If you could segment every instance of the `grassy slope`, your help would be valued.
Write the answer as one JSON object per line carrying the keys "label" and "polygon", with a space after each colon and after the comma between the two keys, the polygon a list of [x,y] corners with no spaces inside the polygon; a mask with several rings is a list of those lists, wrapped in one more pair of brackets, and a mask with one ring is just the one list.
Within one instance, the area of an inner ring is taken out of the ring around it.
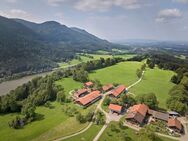
{"label": "grassy slope", "polygon": [[65,140],[63,141],[92,141],[97,134],[100,130],[102,127],[101,125],[97,125],[93,124],[87,131],[81,134]]}
{"label": "grassy slope", "polygon": [[[7,123],[14,118],[14,117],[19,114],[13,114],[1,115],[0,118],[0,140],[4,141],[8,141],[12,140],[17,141],[22,141],[31,140],[35,138],[36,138],[42,134],[45,136],[43,137],[48,137],[46,133],[50,135],[56,136],[60,135],[69,134],[79,130],[80,129],[86,126],[86,124],[81,124],[77,123],[76,119],[67,117],[62,111],[62,105],[56,102],[52,103],[55,109],[50,109],[43,107],[37,107],[36,112],[37,113],[41,115],[40,119],[25,126],[24,129],[16,130],[9,128]],[[67,95],[69,91],[75,88],[77,88],[81,86],[81,84],[72,80],[71,78],[67,78],[56,83],[61,84],[61,82],[62,82],[65,88]],[[85,112],[92,109],[85,110],[82,110],[82,108],[77,106],[77,108],[81,111]],[[71,103],[70,106],[76,106]],[[56,129],[61,129],[59,130]]]}
{"label": "grassy slope", "polygon": [[90,79],[97,79],[101,81],[101,83],[105,84],[110,83],[115,83],[126,84],[124,85],[128,86],[138,80],[137,76],[136,75],[136,70],[143,64],[139,62],[123,62],[116,65],[102,69],[94,71],[94,72],[89,74]]}
{"label": "grassy slope", "polygon": [[166,103],[166,99],[169,97],[168,93],[170,89],[175,85],[169,81],[174,73],[175,72],[165,70],[161,70],[157,68],[154,69],[147,69],[146,74],[145,72],[144,78],[139,84],[130,89],[130,92],[134,93],[136,95],[151,93],[151,92],[155,93],[157,97],[159,102],[159,106],[162,108],[166,108],[165,103]]}
{"label": "grassy slope", "polygon": [[[121,129],[119,127],[117,122],[111,122],[100,138],[99,141],[123,141],[122,137],[121,136],[123,130],[126,134],[127,133],[128,136],[131,141],[139,141],[139,137],[135,134],[135,130],[129,128]],[[110,125],[113,124],[117,127],[116,128],[120,130],[120,132],[112,132],[110,128]],[[165,137],[161,137],[157,140],[162,141],[172,141],[172,139],[164,138]]]}

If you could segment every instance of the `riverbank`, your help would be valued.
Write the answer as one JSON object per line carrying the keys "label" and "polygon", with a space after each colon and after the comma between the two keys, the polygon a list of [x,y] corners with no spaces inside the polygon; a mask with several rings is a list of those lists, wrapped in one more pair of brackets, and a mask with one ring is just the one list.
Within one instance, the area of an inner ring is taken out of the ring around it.
{"label": "riverbank", "polygon": [[14,80],[11,80],[0,83],[0,96],[3,95],[5,95],[12,90],[16,89],[17,87],[25,83],[26,83],[36,77],[41,76],[46,76],[46,75],[51,73],[54,71],[49,71],[51,72],[47,72],[36,74],[31,75],[22,77]]}

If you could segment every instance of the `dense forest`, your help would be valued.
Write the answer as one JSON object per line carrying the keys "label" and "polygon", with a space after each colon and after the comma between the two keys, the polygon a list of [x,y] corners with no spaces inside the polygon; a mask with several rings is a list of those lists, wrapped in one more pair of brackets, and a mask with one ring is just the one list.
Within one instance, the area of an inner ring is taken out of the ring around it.
{"label": "dense forest", "polygon": [[10,19],[0,16],[0,35],[1,33],[0,40],[0,79],[9,76],[14,76],[14,74],[20,75],[48,71],[58,66],[57,62],[63,61],[67,61],[72,59],[76,56],[75,53],[81,53],[86,51],[89,52],[94,52],[100,49],[106,50],[110,50],[114,47],[118,47],[120,45],[113,44],[105,40],[103,40],[83,30],[76,28],[70,28],[57,22],[51,21],[39,24],[34,23],[18,19]]}

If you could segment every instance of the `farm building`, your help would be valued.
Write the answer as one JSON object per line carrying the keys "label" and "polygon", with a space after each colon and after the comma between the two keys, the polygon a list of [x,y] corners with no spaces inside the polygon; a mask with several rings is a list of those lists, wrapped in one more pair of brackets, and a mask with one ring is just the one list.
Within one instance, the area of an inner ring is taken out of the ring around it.
{"label": "farm building", "polygon": [[87,95],[76,100],[77,103],[85,107],[86,106],[88,106],[93,103],[100,99],[101,97],[100,91],[94,91],[89,94],[87,94]]}
{"label": "farm building", "polygon": [[169,118],[168,120],[168,124],[167,124],[169,128],[176,132],[181,133],[183,132],[183,127],[180,121],[176,118]]}
{"label": "farm building", "polygon": [[109,109],[112,113],[116,112],[115,113],[121,114],[122,110],[122,106],[114,104],[110,104],[108,108],[109,108]]}
{"label": "farm building", "polygon": [[143,104],[137,104],[139,105],[135,105],[129,108],[126,118],[126,120],[132,123],[135,123],[139,125],[143,123],[149,109],[149,107],[147,105]]}
{"label": "farm building", "polygon": [[88,94],[88,90],[86,89],[81,89],[77,91],[76,91],[73,96],[74,99],[76,99],[84,96]]}
{"label": "farm building", "polygon": [[155,119],[160,120],[162,120],[168,122],[169,116],[169,114],[168,113],[164,113],[153,110],[150,110],[149,108],[148,113],[150,115],[151,115],[153,120],[157,120]]}
{"label": "farm building", "polygon": [[90,81],[85,83],[84,84],[85,88],[91,88],[94,84],[94,83]]}
{"label": "farm building", "polygon": [[102,90],[105,92],[112,90],[114,86],[112,84],[108,84],[104,86],[103,85]]}
{"label": "farm building", "polygon": [[120,97],[120,95],[126,91],[126,87],[124,85],[120,85],[113,90],[111,92],[110,96],[116,97],[116,98]]}

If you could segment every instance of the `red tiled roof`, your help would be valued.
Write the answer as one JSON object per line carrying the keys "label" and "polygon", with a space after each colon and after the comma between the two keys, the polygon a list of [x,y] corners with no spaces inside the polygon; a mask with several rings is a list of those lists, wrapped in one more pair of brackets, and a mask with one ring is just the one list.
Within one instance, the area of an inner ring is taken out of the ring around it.
{"label": "red tiled roof", "polygon": [[128,113],[126,117],[126,119],[130,119],[133,118],[140,123],[142,123],[149,109],[149,107],[147,105],[143,104],[137,104],[139,105],[135,105],[129,109]]}
{"label": "red tiled roof", "polygon": [[103,91],[107,91],[113,88],[113,85],[112,84],[108,84],[102,87]]}
{"label": "red tiled roof", "polygon": [[123,85],[121,85],[119,86],[112,91],[112,94],[116,97],[117,97],[127,88]]}
{"label": "red tiled roof", "polygon": [[115,104],[110,104],[109,107],[110,110],[121,112],[122,108],[123,107]]}
{"label": "red tiled roof", "polygon": [[176,118],[174,119],[170,118],[169,120],[168,118],[168,127],[176,127],[177,129],[182,130],[182,126],[181,122],[177,119]]}
{"label": "red tiled roof", "polygon": [[85,85],[88,86],[92,86],[93,84],[93,82],[89,81],[91,82],[86,82]]}
{"label": "red tiled roof", "polygon": [[100,93],[100,91],[94,91],[89,94],[83,97],[76,100],[76,101],[81,103],[82,105],[86,105],[96,99],[101,96]]}
{"label": "red tiled roof", "polygon": [[75,94],[75,96],[79,97],[80,95],[86,93],[87,91],[87,89],[82,89],[78,90]]}

